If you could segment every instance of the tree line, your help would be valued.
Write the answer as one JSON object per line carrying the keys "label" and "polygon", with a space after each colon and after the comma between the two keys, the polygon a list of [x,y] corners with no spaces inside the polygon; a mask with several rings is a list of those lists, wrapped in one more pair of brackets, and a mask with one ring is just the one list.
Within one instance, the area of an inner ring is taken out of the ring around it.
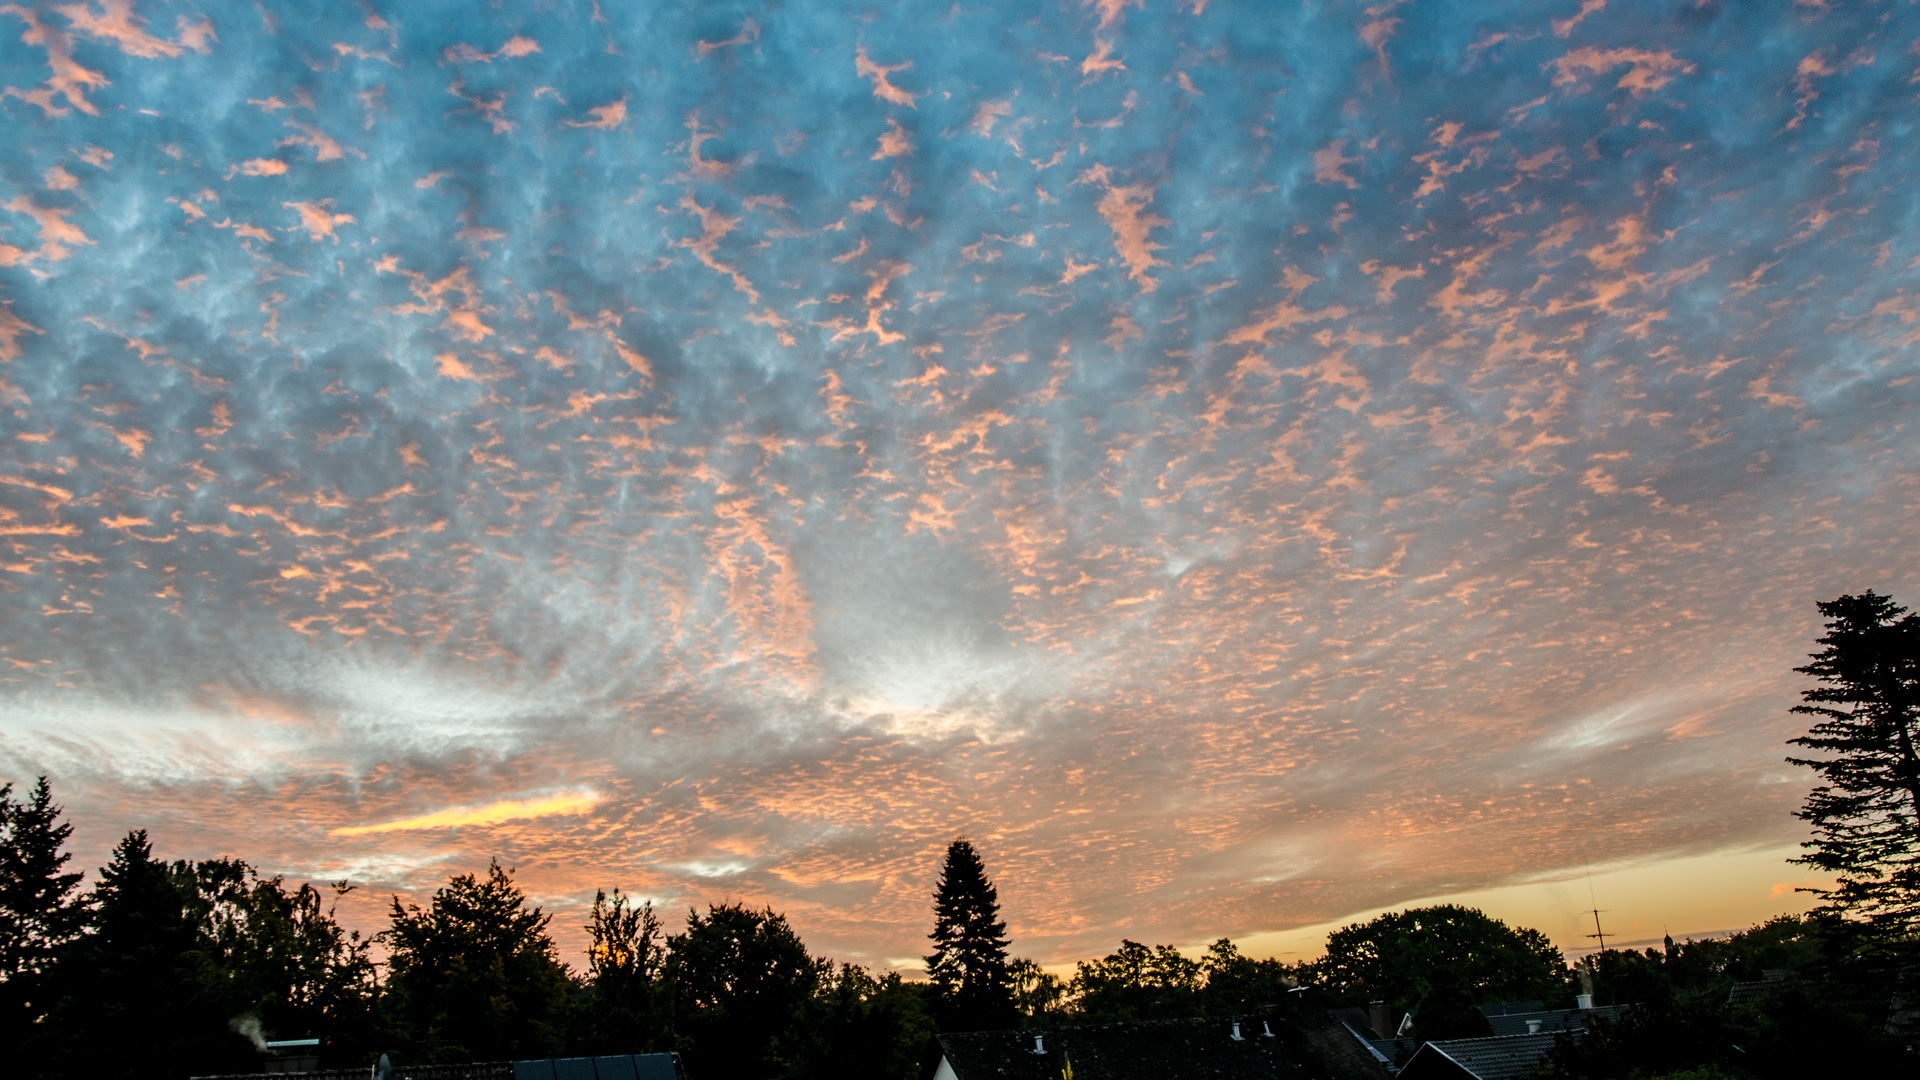
{"label": "tree line", "polygon": [[[1609,951],[1575,968],[1541,934],[1456,905],[1398,911],[1335,931],[1323,958],[1301,964],[1249,957],[1223,938],[1198,955],[1129,940],[1063,978],[1010,954],[995,889],[970,842],[952,842],[935,894],[927,982],[814,956],[781,913],[728,902],[688,912],[682,930],[669,934],[652,906],[616,890],[599,892],[586,916],[588,947],[578,969],[564,962],[550,934],[552,916],[531,903],[505,867],[454,875],[420,905],[392,900],[386,929],[370,937],[342,927],[333,908],[346,886],[291,885],[232,858],[162,861],[140,830],[126,836],[88,889],[62,849],[71,832],[44,778],[20,798],[0,786],[0,982],[8,1042],[31,1075],[47,1077],[183,1076],[259,1070],[259,1039],[323,1036],[323,1066],[363,1066],[384,1052],[398,1065],[678,1050],[699,1080],[833,1076],[921,1080],[937,1058],[934,1032],[1067,1025],[1389,1003],[1414,1015],[1409,1043],[1489,1033],[1478,1004],[1526,998],[1565,1008],[1584,986],[1606,1001],[1657,1005],[1662,1022],[1616,1037],[1606,1051],[1622,1061],[1680,1060],[1673,1018],[1757,1045],[1752,1017],[1713,1014],[1731,982],[1810,962],[1820,951],[1814,923],[1788,917],[1727,942],[1688,942],[1665,954]],[[1769,1012],[1761,1017],[1786,1047],[1805,1026]],[[1568,1058],[1563,1076],[1626,1076]],[[1835,1023],[1832,1009],[1807,1014]]]}
{"label": "tree line", "polygon": [[[1804,672],[1817,680],[1796,711],[1819,719],[1795,745],[1825,756],[1792,759],[1821,777],[1800,814],[1814,830],[1803,861],[1837,877],[1808,917],[1785,916],[1725,940],[1602,952],[1571,966],[1541,933],[1451,904],[1389,913],[1331,934],[1324,958],[1297,964],[1248,957],[1223,938],[1198,955],[1128,940],[1064,978],[1010,953],[996,891],[976,850],[963,838],[950,844],[935,892],[927,982],[814,956],[781,913],[730,902],[688,911],[682,930],[668,934],[654,908],[615,889],[597,894],[587,917],[588,950],[579,969],[561,959],[544,913],[500,866],[453,876],[421,905],[391,901],[387,928],[369,937],[341,925],[334,907],[350,886],[287,882],[235,858],[164,861],[141,829],[128,833],[90,884],[68,867],[71,830],[44,776],[26,793],[0,784],[0,1032],[12,1072],[41,1077],[176,1077],[257,1070],[262,1039],[322,1036],[325,1066],[364,1066],[384,1052],[400,1065],[675,1050],[700,1080],[834,1077],[921,1080],[937,1057],[933,1033],[1277,1011],[1297,1015],[1379,1001],[1411,1014],[1409,1042],[1488,1034],[1482,1003],[1524,1000],[1565,1008],[1582,992],[1632,1010],[1561,1045],[1539,1075],[1586,1078],[1795,1076],[1818,1074],[1838,1045],[1855,1060],[1895,1068],[1912,1062],[1915,987],[1920,978],[1920,755],[1920,618],[1871,592],[1819,605],[1828,627]],[[1739,982],[1766,983],[1768,991],[1733,1001]]]}

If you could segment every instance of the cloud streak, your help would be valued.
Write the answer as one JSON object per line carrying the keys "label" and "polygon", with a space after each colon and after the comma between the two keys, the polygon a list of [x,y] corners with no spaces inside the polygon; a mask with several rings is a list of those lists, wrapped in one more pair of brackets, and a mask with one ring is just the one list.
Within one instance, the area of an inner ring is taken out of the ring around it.
{"label": "cloud streak", "polygon": [[597,794],[585,792],[516,800],[504,800],[476,807],[456,807],[392,821],[367,825],[338,827],[328,830],[328,836],[351,837],[383,833],[456,828],[466,826],[490,826],[552,816],[577,816],[590,812],[601,800]]}

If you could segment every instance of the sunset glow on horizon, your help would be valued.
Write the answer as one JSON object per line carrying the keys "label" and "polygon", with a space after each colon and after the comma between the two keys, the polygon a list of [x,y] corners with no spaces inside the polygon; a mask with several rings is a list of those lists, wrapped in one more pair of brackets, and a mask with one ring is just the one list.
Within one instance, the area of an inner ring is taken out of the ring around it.
{"label": "sunset glow on horizon", "polygon": [[964,834],[997,882],[1016,953],[1054,966],[1111,952],[1123,938],[1188,945],[1226,936],[1292,956],[1341,920],[1437,897],[1470,897],[1582,949],[1587,909],[1618,910],[1623,941],[1729,930],[1807,904],[1794,854],[1810,772],[1784,763],[1820,600],[1871,589],[1920,605],[1920,194],[1920,11],[1911,1],[1759,7],[1703,2],[1233,4],[1218,0],[1055,0],[1042,4],[219,4],[89,0],[0,5],[0,781],[50,774],[89,879],[127,828],[149,828],[161,857],[235,855],[290,879],[355,883],[341,909],[357,927],[497,858],[544,908],[576,968],[583,909],[602,887],[653,900],[672,931],[688,906],[734,899],[783,911],[816,953],[918,975],[942,852]]}

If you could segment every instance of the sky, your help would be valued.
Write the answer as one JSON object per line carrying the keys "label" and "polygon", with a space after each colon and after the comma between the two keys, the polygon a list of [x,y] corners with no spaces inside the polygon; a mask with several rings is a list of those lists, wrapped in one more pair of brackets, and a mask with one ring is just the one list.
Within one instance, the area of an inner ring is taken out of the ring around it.
{"label": "sky", "polygon": [[387,904],[499,859],[546,909],[577,966],[582,906],[602,887],[653,899],[675,929],[686,906],[736,900],[785,912],[816,953],[917,974],[942,852],[956,835],[975,841],[998,885],[1015,953],[1061,965],[1137,941],[1193,944],[1228,935],[1294,958],[1339,921],[1438,897],[1472,897],[1577,949],[1592,907],[1642,938],[1722,931],[1807,904],[1794,854],[1810,772],[1784,763],[1820,600],[1871,589],[1920,602],[1920,356],[1920,12],[1911,0],[1777,4],[1051,0],[1040,4],[234,3],[86,0],[0,6],[0,779],[50,774],[87,868],[136,826],[169,858],[231,854],[289,878],[354,882],[342,913],[372,931]]}

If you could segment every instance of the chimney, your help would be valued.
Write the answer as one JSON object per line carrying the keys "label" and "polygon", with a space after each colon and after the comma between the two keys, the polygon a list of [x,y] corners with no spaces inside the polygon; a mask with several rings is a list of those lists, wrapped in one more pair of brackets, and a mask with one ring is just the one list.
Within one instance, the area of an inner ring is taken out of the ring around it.
{"label": "chimney", "polygon": [[1372,1001],[1368,1009],[1369,1025],[1378,1038],[1389,1039],[1393,1038],[1393,1026],[1391,1022],[1390,1011],[1384,1001]]}
{"label": "chimney", "polygon": [[1043,1034],[1039,1033],[1035,1033],[1034,1038],[1034,1047],[1032,1051],[1035,1055],[1044,1055],[1045,1053],[1043,1042]]}
{"label": "chimney", "polygon": [[1236,1020],[1232,1024],[1232,1029],[1230,1039],[1234,1041],[1244,1041],[1240,1028],[1240,1022]]}
{"label": "chimney", "polygon": [[1576,1005],[1579,1010],[1586,1011],[1594,1008],[1594,996],[1590,993],[1576,994]]}
{"label": "chimney", "polygon": [[1540,1033],[1542,1022],[1540,1019],[1529,1019],[1527,1022],[1527,1034],[1531,1035]]}

